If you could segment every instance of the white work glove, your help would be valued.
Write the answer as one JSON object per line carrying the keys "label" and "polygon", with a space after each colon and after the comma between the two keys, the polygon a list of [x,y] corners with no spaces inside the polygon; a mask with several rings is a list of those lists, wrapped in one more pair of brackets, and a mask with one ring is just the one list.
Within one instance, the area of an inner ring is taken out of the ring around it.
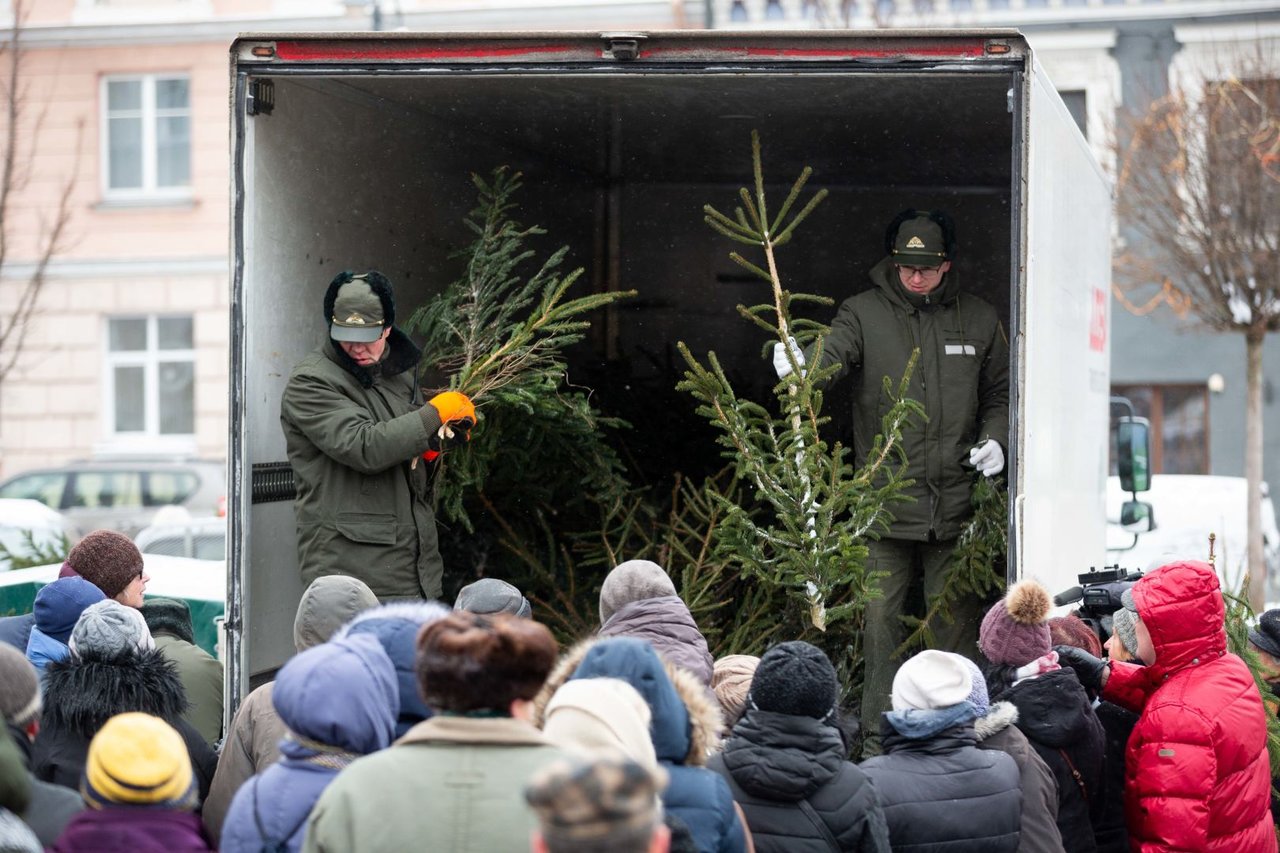
{"label": "white work glove", "polygon": [[970,463],[985,476],[989,478],[1003,471],[1005,464],[1004,453],[999,443],[993,439],[988,439],[982,444],[970,450],[969,459]]}
{"label": "white work glove", "polygon": [[[792,367],[782,342],[774,343],[773,358],[773,365],[779,379],[785,378],[792,373]],[[789,336],[787,340],[795,361],[802,369],[805,365],[805,358],[794,337]]]}

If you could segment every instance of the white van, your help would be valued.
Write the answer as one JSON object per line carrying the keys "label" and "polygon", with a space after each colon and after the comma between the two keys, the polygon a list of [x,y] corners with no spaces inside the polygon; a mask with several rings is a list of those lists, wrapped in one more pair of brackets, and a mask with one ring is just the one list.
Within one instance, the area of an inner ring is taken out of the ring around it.
{"label": "white van", "polygon": [[[1174,558],[1208,559],[1209,553],[1209,534],[1214,533],[1215,565],[1226,589],[1239,590],[1243,582],[1247,560],[1247,483],[1244,477],[1197,475],[1156,475],[1151,478],[1151,488],[1141,499],[1151,504],[1156,526],[1154,530],[1136,535],[1125,531],[1119,525],[1121,503],[1131,497],[1120,489],[1118,476],[1108,478],[1107,505],[1108,533],[1107,550],[1109,561],[1129,569],[1150,570]],[[1262,519],[1265,560],[1269,578],[1275,578],[1280,567],[1280,534],[1273,505],[1264,482],[1263,486]]]}

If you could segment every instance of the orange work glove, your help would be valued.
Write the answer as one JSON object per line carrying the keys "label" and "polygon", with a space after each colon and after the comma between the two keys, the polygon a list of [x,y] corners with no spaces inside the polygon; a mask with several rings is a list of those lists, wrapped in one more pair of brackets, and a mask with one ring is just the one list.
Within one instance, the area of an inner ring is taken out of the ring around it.
{"label": "orange work glove", "polygon": [[476,414],[474,404],[466,395],[455,391],[446,391],[435,396],[429,402],[436,410],[442,422],[442,426],[431,442],[431,448],[421,455],[428,462],[433,462],[439,455],[445,441],[461,442],[470,440],[470,432],[476,422]]}

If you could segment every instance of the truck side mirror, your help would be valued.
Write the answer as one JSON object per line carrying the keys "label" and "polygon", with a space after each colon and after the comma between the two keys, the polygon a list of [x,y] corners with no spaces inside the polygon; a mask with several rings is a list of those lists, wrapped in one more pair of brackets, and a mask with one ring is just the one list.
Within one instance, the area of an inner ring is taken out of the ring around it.
{"label": "truck side mirror", "polygon": [[1136,417],[1121,417],[1117,425],[1117,459],[1120,484],[1123,491],[1133,493],[1150,490],[1150,425],[1148,419]]}
{"label": "truck side mirror", "polygon": [[1121,506],[1120,524],[1126,531],[1137,534],[1151,531],[1156,528],[1152,504],[1139,501],[1127,501]]}

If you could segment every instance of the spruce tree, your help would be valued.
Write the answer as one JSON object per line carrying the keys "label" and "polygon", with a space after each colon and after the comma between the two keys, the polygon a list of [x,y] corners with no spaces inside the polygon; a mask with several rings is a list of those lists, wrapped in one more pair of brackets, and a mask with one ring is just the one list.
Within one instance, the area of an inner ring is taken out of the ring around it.
{"label": "spruce tree", "polygon": [[774,386],[772,408],[737,397],[714,352],[707,353],[705,366],[681,341],[679,348],[689,367],[678,387],[699,401],[698,411],[719,430],[719,441],[741,490],[711,493],[722,516],[714,532],[716,554],[748,578],[780,590],[804,603],[810,623],[820,631],[844,619],[859,622],[867,601],[878,594],[876,579],[866,569],[866,540],[887,528],[890,502],[901,499],[906,461],[901,444],[902,428],[911,417],[924,417],[921,405],[904,396],[915,356],[899,383],[885,377],[885,395],[893,402],[882,421],[882,432],[857,468],[850,461],[848,447],[825,440],[821,429],[830,419],[822,415],[822,385],[836,374],[838,366],[821,367],[826,325],[792,316],[791,306],[801,301],[830,305],[830,299],[785,289],[777,262],[777,250],[791,241],[796,230],[827,194],[821,189],[793,214],[812,171],[806,166],[775,215],[769,216],[758,133],[752,133],[754,192],[742,188],[732,217],[709,205],[704,207],[706,223],[720,235],[763,252],[762,262],[732,251],[729,258],[768,285],[771,300],[751,306],[738,305],[739,313],[785,347],[792,336],[811,349],[808,367],[802,367],[790,354],[792,372]]}

